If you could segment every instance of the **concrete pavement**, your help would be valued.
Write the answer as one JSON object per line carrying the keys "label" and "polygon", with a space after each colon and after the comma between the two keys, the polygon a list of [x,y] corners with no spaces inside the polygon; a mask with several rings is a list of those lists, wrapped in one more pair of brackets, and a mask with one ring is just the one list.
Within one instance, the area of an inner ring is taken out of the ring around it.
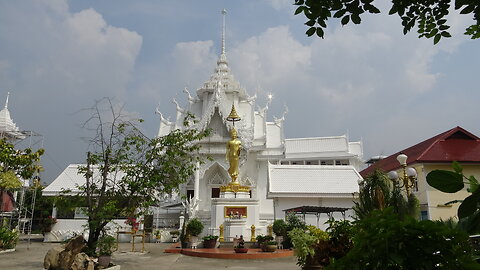
{"label": "concrete pavement", "polygon": [[[119,251],[115,252],[112,259],[115,264],[121,265],[121,270],[148,270],[152,269],[185,270],[210,269],[254,270],[259,269],[292,270],[297,270],[301,269],[296,265],[296,258],[292,257],[271,259],[255,260],[236,260],[214,259],[191,257],[179,254],[168,254],[162,252],[171,244],[161,243],[146,243],[145,246],[147,253],[136,253],[127,252],[131,249],[131,244],[121,242]],[[29,246],[26,240],[21,240],[17,246],[15,252],[10,253],[0,254],[0,270],[20,270],[43,269],[43,259],[47,251],[52,247],[62,245],[57,243],[45,243],[32,240]],[[142,244],[136,244],[136,248],[140,248]]]}

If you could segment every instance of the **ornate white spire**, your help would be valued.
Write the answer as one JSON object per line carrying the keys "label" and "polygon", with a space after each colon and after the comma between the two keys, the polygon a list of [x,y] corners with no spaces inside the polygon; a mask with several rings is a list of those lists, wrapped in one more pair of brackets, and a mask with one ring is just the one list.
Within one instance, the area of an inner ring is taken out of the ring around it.
{"label": "ornate white spire", "polygon": [[225,35],[226,29],[225,18],[227,13],[226,9],[223,9],[222,12],[223,16],[223,20],[222,37],[222,43],[221,54],[225,54]]}
{"label": "ornate white spire", "polygon": [[10,92],[7,92],[6,102],[5,103],[5,107],[3,108],[8,109],[8,105],[9,97]]}
{"label": "ornate white spire", "polygon": [[8,91],[4,108],[0,111],[0,137],[6,137],[10,139],[16,140],[25,138],[25,136],[21,131],[20,133],[19,129],[13,121],[10,115],[8,108],[9,94],[10,94]]}

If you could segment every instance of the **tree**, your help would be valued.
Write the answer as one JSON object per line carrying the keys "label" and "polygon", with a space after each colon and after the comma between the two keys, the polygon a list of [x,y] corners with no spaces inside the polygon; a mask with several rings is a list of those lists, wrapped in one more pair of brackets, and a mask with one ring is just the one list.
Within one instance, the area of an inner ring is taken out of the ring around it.
{"label": "tree", "polygon": [[[474,0],[392,0],[392,5],[388,15],[398,14],[402,21],[403,33],[405,34],[412,30],[417,23],[419,38],[434,38],[434,44],[438,43],[442,37],[452,37],[448,30],[450,27],[447,23],[446,17],[449,13],[450,6],[454,5],[455,10],[460,10],[460,14],[468,15],[473,13],[473,19],[475,23],[469,26],[464,34],[469,36],[473,39],[480,38],[480,1]],[[377,14],[381,12],[374,4],[375,0],[295,0],[294,5],[298,6],[295,12],[295,15],[303,13],[308,20],[304,23],[310,28],[305,32],[309,37],[316,33],[319,37],[324,38],[324,30],[327,26],[327,19],[332,18],[341,19],[341,24],[346,26],[350,21],[356,24],[361,24],[361,15],[367,12]]]}
{"label": "tree", "polygon": [[165,136],[152,139],[147,138],[140,130],[138,124],[144,121],[131,119],[122,113],[122,108],[116,109],[111,99],[105,98],[95,103],[91,110],[91,116],[85,123],[84,127],[94,132],[93,137],[89,140],[92,151],[87,154],[87,165],[79,167],[79,171],[85,176],[86,184],[80,187],[81,192],[75,196],[86,201],[86,212],[88,219],[89,238],[87,243],[88,253],[93,255],[99,237],[109,222],[120,215],[133,215],[139,209],[146,209],[155,204],[161,195],[172,193],[179,190],[179,185],[186,182],[195,171],[197,162],[203,161],[198,154],[200,146],[197,142],[209,135],[209,130],[201,131],[188,127],[193,117],[189,115],[185,119],[184,124],[187,128],[183,130],[177,129]]}
{"label": "tree", "polygon": [[35,174],[40,172],[43,169],[39,163],[41,155],[44,153],[44,149],[40,149],[34,152],[32,149],[28,148],[21,150],[15,149],[14,145],[10,143],[5,139],[0,139],[0,202],[3,203],[3,194],[5,190],[12,190],[20,188],[22,184],[19,178],[26,179],[32,178]]}
{"label": "tree", "polygon": [[407,216],[416,217],[418,216],[418,200],[412,193],[405,199],[399,187],[395,185],[391,185],[390,181],[385,173],[379,170],[375,170],[372,174],[368,175],[361,183],[360,186],[359,201],[355,203],[353,209],[358,219],[362,219],[367,217],[375,210],[382,210],[388,207],[392,207],[394,212],[402,219]]}

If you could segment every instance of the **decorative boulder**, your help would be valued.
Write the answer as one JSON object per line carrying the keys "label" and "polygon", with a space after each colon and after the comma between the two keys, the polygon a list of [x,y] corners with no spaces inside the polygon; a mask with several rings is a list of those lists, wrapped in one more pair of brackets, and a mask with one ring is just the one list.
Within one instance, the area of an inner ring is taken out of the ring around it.
{"label": "decorative boulder", "polygon": [[69,241],[63,249],[59,248],[53,248],[48,251],[44,259],[44,268],[51,270],[70,270],[73,263],[76,257],[82,250],[85,246],[85,241],[82,235],[76,237]]}

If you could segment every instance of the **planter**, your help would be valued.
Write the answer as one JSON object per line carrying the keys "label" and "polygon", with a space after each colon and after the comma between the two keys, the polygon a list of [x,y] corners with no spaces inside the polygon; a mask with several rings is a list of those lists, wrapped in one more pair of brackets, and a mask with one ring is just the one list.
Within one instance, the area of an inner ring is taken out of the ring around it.
{"label": "planter", "polygon": [[216,246],[217,241],[216,239],[212,239],[210,240],[204,240],[203,243],[203,247],[206,248],[215,248]]}
{"label": "planter", "polygon": [[[275,252],[277,248],[277,245],[265,245],[262,247],[262,251],[267,252]],[[264,250],[263,248],[264,246]]]}
{"label": "planter", "polygon": [[111,256],[109,255],[102,255],[98,257],[98,262],[100,266],[105,268],[106,267],[110,264],[111,260]]}
{"label": "planter", "polygon": [[235,253],[246,253],[248,252],[248,248],[234,248]]}

